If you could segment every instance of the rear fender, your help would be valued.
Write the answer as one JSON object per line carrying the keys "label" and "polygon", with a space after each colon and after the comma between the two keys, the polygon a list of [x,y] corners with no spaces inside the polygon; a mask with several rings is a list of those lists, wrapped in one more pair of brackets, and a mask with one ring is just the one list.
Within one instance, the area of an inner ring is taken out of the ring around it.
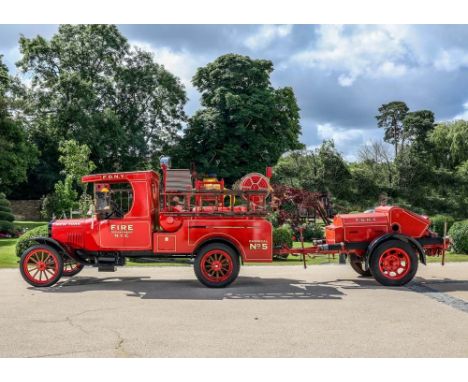
{"label": "rear fender", "polygon": [[366,265],[369,266],[369,262],[370,258],[374,252],[377,247],[384,242],[392,239],[401,241],[409,244],[416,248],[417,253],[418,251],[420,262],[426,266],[426,255],[422,246],[418,241],[411,237],[401,234],[393,233],[391,234],[387,234],[379,237],[373,240],[369,245],[366,252],[365,257]]}

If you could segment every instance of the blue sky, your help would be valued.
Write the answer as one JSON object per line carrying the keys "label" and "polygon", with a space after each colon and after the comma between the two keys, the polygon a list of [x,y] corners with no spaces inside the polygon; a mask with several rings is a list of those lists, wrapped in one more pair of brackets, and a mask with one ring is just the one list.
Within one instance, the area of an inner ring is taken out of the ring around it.
{"label": "blue sky", "polygon": [[[189,84],[195,70],[223,54],[232,52],[272,60],[275,67],[272,77],[273,86],[293,86],[301,109],[302,142],[311,147],[318,146],[323,139],[334,139],[338,148],[347,160],[354,160],[361,145],[371,140],[382,139],[383,133],[376,126],[375,115],[380,104],[395,100],[404,100],[412,110],[429,109],[434,111],[439,121],[468,117],[468,26],[446,25],[347,25],[343,26],[329,25],[120,25],[119,29],[128,39],[130,43],[154,52],[155,60],[180,77],[186,87],[189,99],[186,110],[190,116],[199,106],[199,93]],[[49,38],[57,29],[56,25],[0,25],[0,51],[13,74],[17,71],[13,63],[19,58],[18,39],[21,33],[28,37],[39,34]]]}

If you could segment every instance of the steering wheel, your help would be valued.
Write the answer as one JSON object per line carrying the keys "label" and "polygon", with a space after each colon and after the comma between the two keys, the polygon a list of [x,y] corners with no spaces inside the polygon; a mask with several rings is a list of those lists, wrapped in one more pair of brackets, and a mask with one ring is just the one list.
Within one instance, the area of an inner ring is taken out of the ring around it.
{"label": "steering wheel", "polygon": [[124,213],[115,201],[111,200],[110,203],[110,204],[112,208],[112,212],[106,214],[105,218],[108,219],[114,216],[117,218],[122,218],[124,217]]}

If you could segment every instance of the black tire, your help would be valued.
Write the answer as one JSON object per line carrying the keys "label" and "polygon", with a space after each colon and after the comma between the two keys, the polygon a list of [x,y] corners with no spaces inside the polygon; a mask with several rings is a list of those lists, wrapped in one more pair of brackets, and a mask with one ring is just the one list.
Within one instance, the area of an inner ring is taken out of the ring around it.
{"label": "black tire", "polygon": [[[222,243],[212,243],[204,246],[200,249],[194,263],[194,269],[197,279],[205,286],[213,288],[221,288],[230,285],[238,276],[240,268],[239,256],[237,252],[227,245]],[[219,268],[214,268],[219,264]],[[209,261],[211,258],[211,264]]]}
{"label": "black tire", "polygon": [[370,277],[373,275],[372,274],[369,268],[367,270],[365,267],[365,263],[364,258],[351,253],[350,258],[350,264],[353,270],[357,272],[360,275],[364,277]]}
{"label": "black tire", "polygon": [[62,257],[53,247],[46,245],[36,245],[25,250],[21,257],[19,262],[21,275],[27,283],[35,287],[48,287],[56,283],[61,278],[63,271],[63,261]]}
{"label": "black tire", "polygon": [[82,271],[84,267],[84,265],[77,262],[67,256],[64,260],[63,272],[62,277],[71,277],[76,275]]}
{"label": "black tire", "polygon": [[403,286],[413,279],[418,269],[418,257],[413,247],[407,243],[397,240],[389,240],[379,245],[372,254],[370,260],[370,266],[371,272],[375,279],[381,284],[385,286]]}

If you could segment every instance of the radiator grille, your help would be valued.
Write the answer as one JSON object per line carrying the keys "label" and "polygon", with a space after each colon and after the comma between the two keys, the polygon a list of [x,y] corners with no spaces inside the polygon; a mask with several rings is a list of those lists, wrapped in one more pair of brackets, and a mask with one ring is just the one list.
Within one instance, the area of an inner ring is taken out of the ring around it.
{"label": "radiator grille", "polygon": [[74,232],[67,234],[67,242],[72,245],[74,246],[78,246],[82,247],[84,244],[84,238],[82,233],[72,233]]}

